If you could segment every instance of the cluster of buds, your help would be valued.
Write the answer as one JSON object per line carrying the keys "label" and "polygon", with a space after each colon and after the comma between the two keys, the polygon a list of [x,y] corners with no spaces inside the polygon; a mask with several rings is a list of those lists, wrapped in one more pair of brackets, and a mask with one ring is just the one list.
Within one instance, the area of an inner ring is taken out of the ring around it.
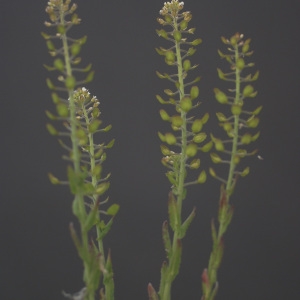
{"label": "cluster of buds", "polygon": [[[70,38],[66,33],[69,31],[72,26],[80,24],[81,18],[80,20],[74,11],[78,8],[76,4],[70,5],[71,0],[49,0],[46,10],[49,16],[50,22],[46,21],[45,26],[54,29],[54,33],[51,35],[42,31],[42,35],[45,40],[50,55],[55,58],[52,66],[44,65],[48,71],[58,71],[61,73],[57,78],[59,82],[63,82],[65,86],[55,86],[49,78],[47,80],[47,85],[51,90],[66,91],[73,90],[77,87],[92,81],[94,76],[94,71],[91,71],[91,64],[84,68],[76,67],[81,61],[81,59],[78,55],[80,54],[82,45],[86,43],[87,37],[85,36],[81,38],[77,39]],[[72,73],[68,65],[75,66],[71,70],[82,73],[88,73],[85,79],[80,80],[76,80],[75,76]]]}
{"label": "cluster of buds", "polygon": [[[176,68],[174,74],[161,73],[157,71],[156,73],[159,78],[168,80],[175,86],[175,90],[165,89],[164,92],[167,96],[169,100],[165,100],[157,94],[156,98],[161,104],[175,106],[174,114],[170,115],[165,109],[160,110],[161,119],[171,124],[172,132],[163,133],[158,133],[160,139],[164,144],[160,147],[164,156],[161,163],[171,170],[166,174],[173,186],[173,192],[175,192],[174,187],[176,187],[178,178],[176,170],[178,170],[178,162],[183,154],[186,162],[186,167],[197,170],[200,166],[200,160],[196,158],[198,150],[209,151],[212,145],[212,141],[202,146],[199,145],[206,139],[206,135],[202,130],[203,125],[208,121],[209,116],[206,112],[201,118],[196,118],[188,115],[191,110],[199,106],[200,102],[195,102],[199,95],[199,88],[196,84],[201,78],[197,77],[193,80],[186,82],[189,72],[197,67],[197,65],[192,65],[189,57],[193,55],[196,51],[195,47],[203,41],[199,38],[189,41],[188,36],[194,33],[195,28],[188,29],[189,22],[192,18],[191,12],[180,12],[183,8],[183,3],[176,0],[169,2],[165,2],[160,14],[163,18],[156,19],[160,25],[170,28],[169,30],[161,29],[156,31],[158,35],[171,42],[172,46],[166,49],[162,47],[156,49],[157,53],[164,57],[166,64]],[[206,179],[206,174],[203,170],[196,181],[184,184],[188,185],[192,183],[203,183]],[[181,151],[175,151],[178,147]]]}
{"label": "cluster of buds", "polygon": [[[221,39],[224,44],[228,46],[229,53],[225,54],[219,50],[218,52],[221,58],[224,58],[230,65],[231,72],[225,73],[220,69],[217,70],[220,79],[226,81],[234,83],[234,87],[226,93],[217,88],[214,89],[215,97],[218,102],[224,105],[229,105],[231,114],[227,115],[220,112],[216,113],[220,126],[226,133],[228,139],[222,140],[211,135],[211,138],[217,151],[222,153],[225,158],[221,158],[217,153],[211,153],[211,158],[214,163],[226,163],[233,166],[235,178],[237,175],[246,176],[249,172],[249,166],[242,171],[236,171],[236,166],[244,156],[254,155],[258,150],[248,151],[244,147],[257,140],[261,132],[251,133],[251,130],[257,127],[259,123],[258,115],[262,109],[262,105],[253,110],[249,110],[244,107],[247,100],[255,97],[257,94],[250,82],[256,81],[259,75],[258,71],[253,75],[244,75],[244,71],[248,68],[253,67],[255,63],[246,63],[245,58],[250,57],[254,51],[249,51],[251,39],[243,40],[243,34],[236,33],[229,39],[222,37]],[[214,177],[226,183],[226,180],[217,175],[211,167],[210,174]]]}

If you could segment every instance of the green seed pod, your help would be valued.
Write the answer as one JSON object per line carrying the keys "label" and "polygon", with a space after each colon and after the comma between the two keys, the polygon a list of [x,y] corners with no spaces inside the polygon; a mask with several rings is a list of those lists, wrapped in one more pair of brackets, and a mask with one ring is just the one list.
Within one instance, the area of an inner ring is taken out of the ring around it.
{"label": "green seed pod", "polygon": [[244,69],[245,65],[245,62],[243,58],[238,58],[236,61],[236,67],[239,71],[240,70]]}
{"label": "green seed pod", "polygon": [[91,113],[91,114],[93,118],[97,118],[100,114],[100,112],[99,108],[95,107],[95,109],[94,107]]}
{"label": "green seed pod", "polygon": [[202,43],[202,39],[199,38],[194,40],[191,42],[191,45],[196,46]]}
{"label": "green seed pod", "polygon": [[79,142],[80,145],[83,146],[81,145],[86,145],[88,141],[88,138],[85,132],[82,128],[79,128],[76,132],[76,137],[78,138]]}
{"label": "green seed pod", "polygon": [[110,185],[110,183],[109,182],[105,182],[100,184],[99,184],[96,189],[95,192],[97,195],[101,195],[105,193],[108,189]]}
{"label": "green seed pod", "polygon": [[160,30],[156,30],[157,34],[162,37],[166,39],[167,37],[168,39],[168,35],[166,31],[162,29]]}
{"label": "green seed pod", "polygon": [[212,153],[210,154],[212,162],[218,164],[216,163],[221,163],[222,161],[221,157],[217,154],[216,153]]}
{"label": "green seed pod", "polygon": [[51,40],[47,40],[46,44],[49,51],[55,51],[55,47],[52,41]]}
{"label": "green seed pod", "polygon": [[196,49],[192,47],[190,48],[189,48],[187,52],[187,56],[192,56],[196,51]]}
{"label": "green seed pod", "polygon": [[205,145],[200,148],[202,152],[209,152],[213,146],[213,142],[211,141],[205,144]]}
{"label": "green seed pod", "polygon": [[57,117],[47,110],[45,113],[46,113],[47,117],[51,120],[56,120],[57,118]]}
{"label": "green seed pod", "polygon": [[238,40],[236,35],[235,35],[231,37],[230,39],[230,43],[233,47],[234,46],[237,44]]}
{"label": "green seed pod", "polygon": [[118,204],[113,204],[107,209],[106,213],[111,216],[115,216],[118,212],[120,207]]}
{"label": "green seed pod", "polygon": [[251,81],[254,81],[258,79],[259,75],[259,71],[258,71],[252,76]]}
{"label": "green seed pod", "polygon": [[219,88],[214,88],[215,97],[218,102],[222,104],[224,104],[228,103],[228,99],[225,93],[218,89]]}
{"label": "green seed pod", "polygon": [[260,132],[257,132],[254,136],[253,134],[251,141],[255,141],[259,138],[260,134]]}
{"label": "green seed pod", "polygon": [[221,69],[217,68],[218,77],[222,80],[226,80],[226,76],[224,72],[223,74],[223,71]]}
{"label": "green seed pod", "polygon": [[165,53],[165,57],[167,61],[171,61],[174,62],[175,60],[175,54],[174,52],[170,50],[171,51],[166,51]]}
{"label": "green seed pod", "polygon": [[48,173],[48,177],[51,183],[55,185],[60,184],[60,183],[59,179],[55,177],[52,173]]}
{"label": "green seed pod", "polygon": [[259,106],[259,107],[255,109],[252,113],[254,115],[258,115],[262,109],[263,107],[264,106]]}
{"label": "green seed pod", "polygon": [[166,14],[165,17],[165,21],[169,23],[171,23],[173,19],[169,14]]}
{"label": "green seed pod", "polygon": [[168,114],[165,110],[161,109],[159,112],[162,119],[162,120],[167,121],[171,120],[170,119],[170,116]]}
{"label": "green seed pod", "polygon": [[63,34],[67,31],[66,30],[65,26],[61,25],[58,25],[57,27],[57,31],[59,34]]}
{"label": "green seed pod", "polygon": [[68,90],[74,90],[74,89],[76,85],[76,80],[74,76],[71,76],[67,77],[65,81],[65,85]]}
{"label": "green seed pod", "polygon": [[56,136],[58,135],[58,131],[56,130],[52,124],[48,123],[47,125],[46,123],[46,127],[48,131],[51,135]]}
{"label": "green seed pod", "polygon": [[[106,132],[110,131],[112,127],[112,125],[109,125],[105,127],[106,128],[101,129],[101,131]],[[102,121],[99,122],[102,123]]]}
{"label": "green seed pod", "polygon": [[216,176],[217,178],[217,176],[213,168],[209,168],[209,172],[211,176],[215,178]]}
{"label": "green seed pod", "polygon": [[179,25],[181,30],[185,30],[187,28],[188,24],[189,23],[185,20],[182,20]]}
{"label": "green seed pod", "polygon": [[207,136],[206,133],[200,133],[198,134],[193,137],[193,141],[196,143],[200,143],[204,141],[205,140]]}
{"label": "green seed pod", "polygon": [[46,83],[48,87],[50,90],[54,90],[55,88],[54,84],[52,82],[48,77],[46,80]]}
{"label": "green seed pod", "polygon": [[101,120],[95,119],[89,124],[88,129],[89,133],[93,133],[97,131],[102,122],[100,121]]}
{"label": "green seed pod", "polygon": [[238,104],[233,104],[231,107],[231,111],[233,115],[240,115],[242,111],[242,106]]}
{"label": "green seed pod", "polygon": [[241,157],[237,155],[233,158],[233,161],[235,165],[239,164]]}
{"label": "green seed pod", "polygon": [[242,53],[244,53],[244,54],[248,52],[250,45],[245,43],[242,47]]}
{"label": "green seed pod", "polygon": [[196,86],[192,86],[190,90],[190,95],[192,100],[198,97],[199,95],[199,88]]}
{"label": "green seed pod", "polygon": [[73,43],[71,47],[71,52],[72,56],[76,56],[80,53],[81,49],[81,45],[78,43]]}
{"label": "green seed pod", "polygon": [[186,155],[189,157],[193,157],[197,154],[198,148],[196,144],[192,143],[191,143],[187,145],[186,150]]}
{"label": "green seed pod", "polygon": [[52,93],[51,95],[53,103],[56,104],[60,103],[61,99],[60,101],[60,98],[57,93]]}
{"label": "green seed pod", "polygon": [[228,120],[227,119],[226,116],[222,113],[221,112],[217,112],[216,115],[218,119],[220,122],[224,122]]}
{"label": "green seed pod", "polygon": [[183,97],[181,101],[180,102],[180,108],[185,112],[187,112],[191,110],[192,108],[192,99],[191,101],[190,97]]}
{"label": "green seed pod", "polygon": [[183,69],[186,71],[190,70],[191,66],[191,64],[190,60],[184,60],[183,65]]}
{"label": "green seed pod", "polygon": [[247,144],[251,143],[252,139],[252,136],[250,134],[246,133],[247,134],[244,134],[241,138],[240,142],[243,144]]}
{"label": "green seed pod", "polygon": [[225,148],[224,147],[223,142],[219,139],[214,139],[215,148],[216,150],[221,152],[224,151]]}
{"label": "green seed pod", "polygon": [[175,136],[171,133],[166,133],[165,136],[165,140],[167,144],[172,145],[176,144],[177,141]]}
{"label": "green seed pod", "polygon": [[172,153],[171,152],[167,146],[165,145],[161,145],[160,147],[161,151],[164,156],[168,156]]}
{"label": "green seed pod", "polygon": [[201,118],[202,124],[206,124],[209,119],[209,113],[205,113],[203,117]]}
{"label": "green seed pod", "polygon": [[204,170],[202,171],[201,171],[200,175],[198,177],[197,182],[201,184],[206,182],[207,176],[205,170]]}
{"label": "green seed pod", "polygon": [[174,31],[173,34],[173,36],[176,42],[180,42],[181,40],[181,38],[182,36],[180,31]]}
{"label": "green seed pod", "polygon": [[64,61],[63,63],[62,59],[58,58],[56,59],[55,59],[53,64],[56,69],[62,72],[63,72],[65,68]]}
{"label": "green seed pod", "polygon": [[203,126],[202,120],[200,119],[196,119],[192,124],[192,125],[191,129],[193,133],[197,133],[201,131]]}
{"label": "green seed pod", "polygon": [[257,117],[252,116],[252,117],[249,118],[246,122],[247,126],[252,128],[256,128],[258,126],[259,122],[259,118]]}
{"label": "green seed pod", "polygon": [[226,122],[222,124],[223,128],[227,133],[232,131],[233,130],[232,126],[233,125],[228,122]]}
{"label": "green seed pod", "polygon": [[172,126],[179,127],[183,124],[183,120],[182,120],[181,116],[177,115],[176,116],[172,116],[171,118]]}
{"label": "green seed pod", "polygon": [[243,96],[246,97],[250,96],[254,91],[254,89],[252,85],[248,85],[244,87],[243,92]]}
{"label": "green seed pod", "polygon": [[107,149],[112,148],[115,142],[115,139],[113,139],[104,147]]}
{"label": "green seed pod", "polygon": [[102,166],[99,164],[95,166],[91,172],[92,176],[100,177],[102,170]]}
{"label": "green seed pod", "polygon": [[63,118],[67,118],[69,115],[69,110],[67,105],[63,103],[60,103],[56,105],[56,109],[59,116]]}
{"label": "green seed pod", "polygon": [[200,166],[200,159],[194,159],[190,164],[190,168],[193,169],[198,169]]}
{"label": "green seed pod", "polygon": [[160,132],[158,132],[158,136],[159,138],[162,142],[166,142],[166,140],[165,135],[164,135]]}
{"label": "green seed pod", "polygon": [[240,175],[243,177],[247,176],[249,174],[250,170],[249,166],[248,168],[247,166],[242,172]]}

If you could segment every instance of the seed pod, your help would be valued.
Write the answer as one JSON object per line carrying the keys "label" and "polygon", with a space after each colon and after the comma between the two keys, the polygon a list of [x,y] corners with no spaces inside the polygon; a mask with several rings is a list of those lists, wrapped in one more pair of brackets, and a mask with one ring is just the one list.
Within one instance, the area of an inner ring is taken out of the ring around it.
{"label": "seed pod", "polygon": [[191,143],[187,145],[186,150],[186,155],[189,157],[193,157],[197,154],[198,148],[196,144],[192,143]]}
{"label": "seed pod", "polygon": [[246,97],[250,96],[254,91],[254,89],[252,85],[248,85],[244,87],[243,92],[243,96]]}
{"label": "seed pod", "polygon": [[170,119],[170,116],[168,114],[165,110],[161,109],[159,112],[162,119],[162,120],[167,121],[171,120]]}
{"label": "seed pod", "polygon": [[53,64],[56,69],[62,72],[64,71],[65,66],[63,61],[61,60],[63,59],[58,58],[56,59],[55,59]]}
{"label": "seed pod", "polygon": [[201,184],[205,182],[207,178],[207,176],[205,170],[201,171],[200,175],[198,177],[197,182]]}
{"label": "seed pod", "polygon": [[237,104],[233,104],[231,107],[231,111],[233,115],[240,115],[242,111],[242,106]]}
{"label": "seed pod", "polygon": [[165,136],[165,140],[167,144],[172,145],[176,144],[176,137],[171,133],[166,133]]}
{"label": "seed pod", "polygon": [[180,42],[181,40],[181,36],[182,38],[181,33],[180,31],[174,31],[173,34],[173,36],[176,42]]}
{"label": "seed pod", "polygon": [[191,129],[193,133],[196,133],[200,132],[203,126],[202,120],[200,119],[196,119],[193,123]]}
{"label": "seed pod", "polygon": [[183,68],[186,72],[187,71],[191,68],[191,64],[190,60],[184,60],[183,64]]}
{"label": "seed pod", "polygon": [[56,109],[59,116],[63,118],[67,118],[69,115],[69,110],[67,105],[63,103],[60,103],[56,105]]}
{"label": "seed pod", "polygon": [[245,65],[245,62],[243,58],[238,58],[236,61],[236,67],[239,71],[240,70],[244,69]]}
{"label": "seed pod", "polygon": [[181,101],[180,102],[180,106],[183,111],[186,112],[190,111],[192,107],[192,100],[188,97],[183,97]]}
{"label": "seed pod", "polygon": [[219,88],[214,88],[215,97],[218,102],[222,104],[224,104],[228,103],[228,99],[225,93],[218,89]]}
{"label": "seed pod", "polygon": [[65,85],[68,90],[74,90],[74,89],[76,85],[76,80],[74,76],[71,76],[67,77],[65,81]]}
{"label": "seed pod", "polygon": [[192,100],[198,97],[199,95],[199,88],[196,86],[192,86],[190,90],[190,95]]}

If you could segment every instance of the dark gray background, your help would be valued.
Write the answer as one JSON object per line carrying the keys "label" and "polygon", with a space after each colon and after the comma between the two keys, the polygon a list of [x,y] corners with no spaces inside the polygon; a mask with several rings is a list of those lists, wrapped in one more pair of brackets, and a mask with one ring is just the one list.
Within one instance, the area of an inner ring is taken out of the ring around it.
{"label": "dark gray background", "polygon": [[[300,295],[299,275],[300,253],[299,140],[299,1],[236,0],[196,1],[190,0],[185,2],[185,8],[193,13],[192,25],[197,28],[195,36],[203,38],[203,43],[191,60],[200,66],[194,74],[203,76],[199,85],[202,104],[199,110],[200,115],[207,111],[212,114],[221,108],[214,99],[212,88],[222,85],[216,75],[216,68],[224,64],[219,60],[216,50],[221,46],[220,35],[228,37],[238,31],[252,38],[253,60],[262,74],[255,86],[259,92],[255,103],[264,105],[260,123],[261,137],[256,144],[265,160],[252,159],[247,162],[251,165],[251,174],[240,181],[232,200],[235,206],[235,215],[225,239],[225,253],[219,276],[220,286],[218,299],[251,300],[298,299]],[[45,131],[45,109],[54,110],[49,91],[45,84],[45,78],[51,75],[41,65],[51,61],[40,32],[45,30],[43,23],[47,17],[44,11],[47,1],[1,1],[0,7],[1,19],[1,155],[0,222],[1,242],[0,247],[1,299],[55,300],[62,299],[61,290],[76,292],[82,287],[82,269],[68,232],[68,223],[75,220],[71,212],[71,197],[67,188],[51,186],[47,178],[49,170],[62,179],[65,175],[66,163],[61,159],[62,152],[55,139]],[[163,42],[156,34],[158,12],[163,6],[163,1],[122,1],[78,0],[79,8],[78,12],[84,23],[73,31],[75,36],[88,35],[88,42],[82,52],[84,62],[93,64],[96,75],[94,82],[87,87],[99,98],[104,122],[114,126],[107,138],[116,137],[115,147],[109,152],[105,169],[113,174],[109,193],[111,201],[121,204],[121,210],[105,243],[112,251],[116,288],[116,299],[147,299],[146,287],[149,281],[158,287],[160,268],[164,255],[160,232],[162,223],[167,217],[166,203],[169,185],[160,162],[161,157],[157,132],[166,128],[157,113],[161,106],[154,97],[170,85],[155,76],[155,70],[165,71],[169,70],[155,51]],[[216,216],[219,184],[210,178],[205,186],[191,186],[184,208],[184,214],[189,213],[193,206],[197,206],[197,215],[184,241],[183,261],[180,275],[174,284],[173,299],[199,300],[201,296],[201,272],[206,267],[211,246],[210,219]],[[211,132],[217,126],[212,119],[205,131]]]}

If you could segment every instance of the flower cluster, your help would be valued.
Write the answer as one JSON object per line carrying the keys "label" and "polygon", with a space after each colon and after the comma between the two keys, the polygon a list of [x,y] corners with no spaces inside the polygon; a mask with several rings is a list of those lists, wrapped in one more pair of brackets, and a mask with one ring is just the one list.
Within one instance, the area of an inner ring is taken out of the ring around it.
{"label": "flower cluster", "polygon": [[167,15],[169,12],[172,16],[176,16],[181,9],[182,11],[184,4],[184,2],[178,2],[178,0],[173,0],[170,2],[164,2],[164,7],[160,11],[159,13],[163,16]]}

